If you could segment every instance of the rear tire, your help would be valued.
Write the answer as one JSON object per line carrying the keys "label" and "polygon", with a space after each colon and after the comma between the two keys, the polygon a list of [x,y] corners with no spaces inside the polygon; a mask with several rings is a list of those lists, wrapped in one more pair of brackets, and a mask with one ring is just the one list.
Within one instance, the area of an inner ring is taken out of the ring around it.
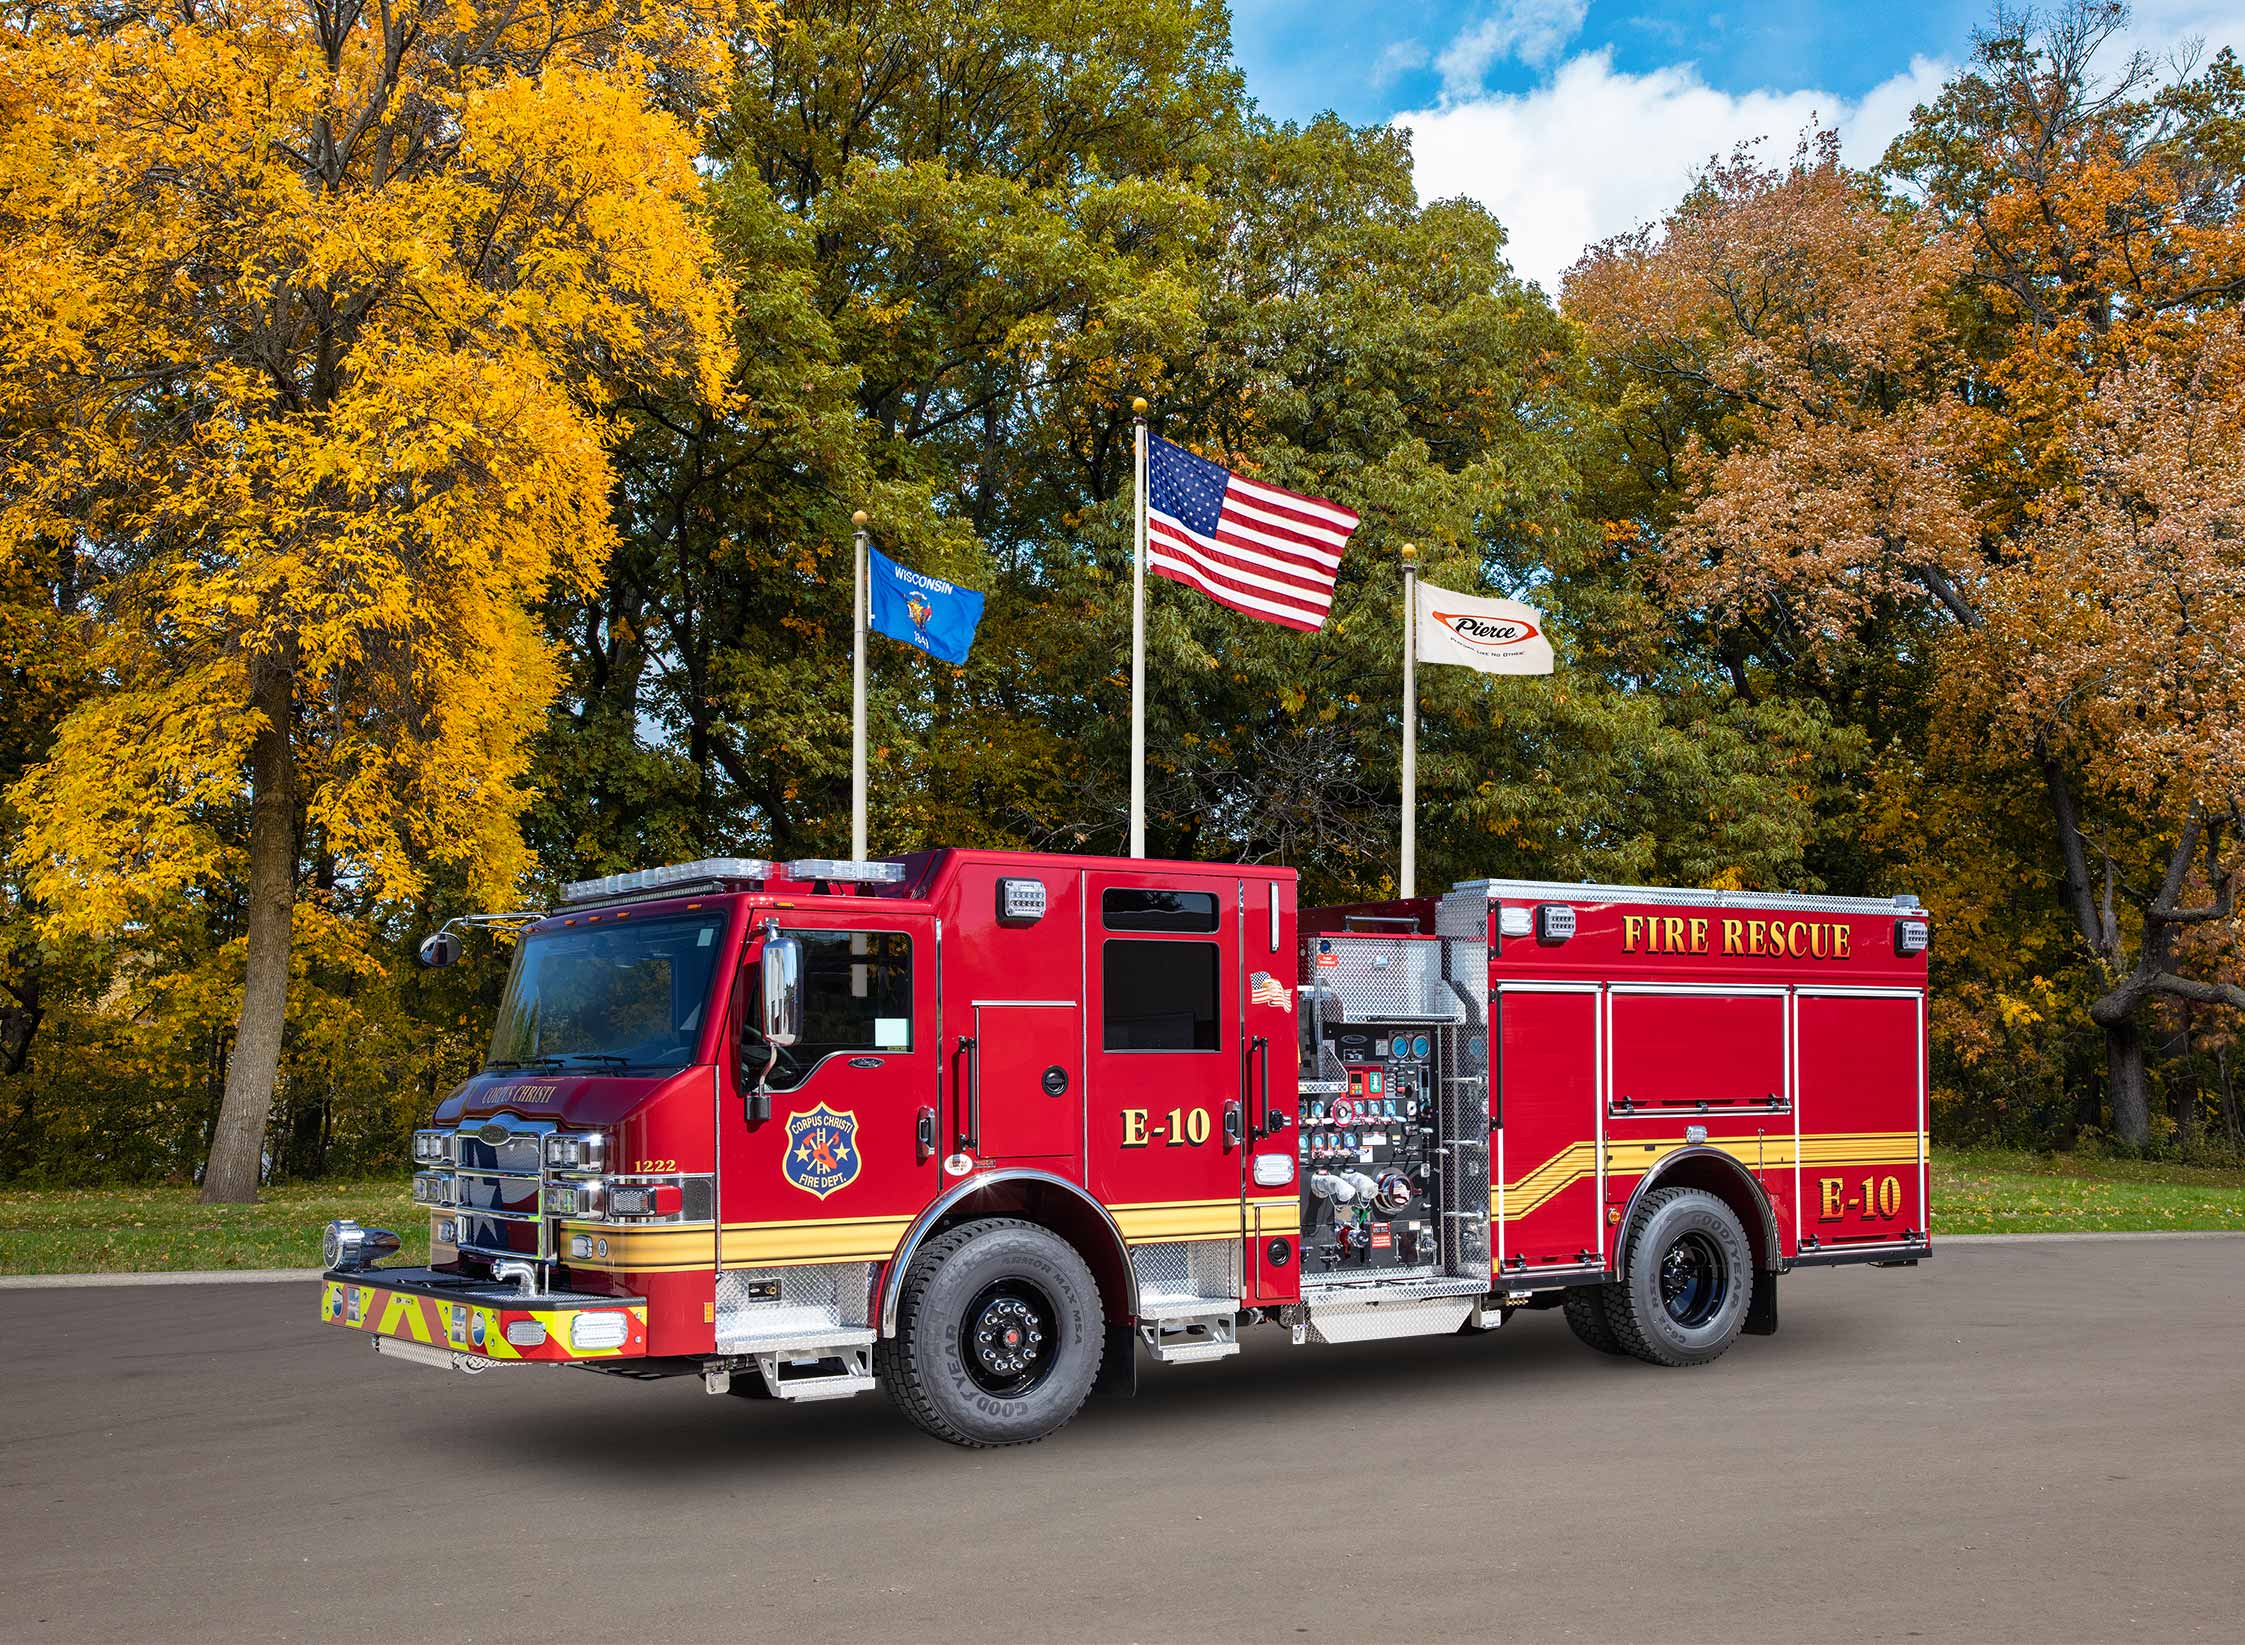
{"label": "rear tire", "polygon": [[1621,1350],[1652,1364],[1677,1367],[1707,1363],[1727,1351],[1741,1331],[1754,1284],[1753,1254],[1742,1226],[1725,1202],[1700,1189],[1676,1188],[1654,1191],[1630,1227],[1624,1279],[1603,1288],[1606,1316]]}
{"label": "rear tire", "polygon": [[1018,1219],[986,1219],[962,1225],[930,1240],[913,1262],[901,1295],[896,1336],[875,1345],[875,1373],[900,1411],[923,1430],[950,1443],[979,1448],[1031,1443],[1059,1429],[1080,1410],[1097,1377],[1105,1348],[1103,1311],[1097,1282],[1075,1249],[1045,1228]]}
{"label": "rear tire", "polygon": [[1571,1287],[1564,1292],[1563,1309],[1567,1323],[1578,1340],[1600,1353],[1619,1356],[1625,1351],[1606,1312],[1605,1287]]}

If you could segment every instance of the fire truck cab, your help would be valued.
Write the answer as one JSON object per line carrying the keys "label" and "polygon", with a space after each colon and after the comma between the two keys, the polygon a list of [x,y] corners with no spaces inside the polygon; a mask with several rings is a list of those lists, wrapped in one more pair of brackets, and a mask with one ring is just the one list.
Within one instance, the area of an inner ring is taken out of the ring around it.
{"label": "fire truck cab", "polygon": [[[369,1334],[380,1353],[459,1370],[560,1364],[640,1378],[698,1375],[710,1391],[800,1401],[884,1388],[917,1425],[967,1446],[1033,1441],[1069,1420],[1097,1383],[1130,1390],[1139,1366],[1225,1358],[1256,1323],[1308,1345],[1493,1329],[1519,1308],[1557,1307],[1591,1348],[1678,1367],[1715,1359],[1742,1333],[1775,1330],[1777,1276],[1813,1264],[1911,1265],[1926,1256],[1925,914],[1911,901],[1477,880],[1417,901],[1300,911],[1291,869],[946,849],[875,862],[714,859],[573,884],[557,910],[522,923],[488,1059],[414,1137],[414,1195],[432,1218],[428,1267],[379,1266],[396,1236],[344,1222],[328,1229],[322,1319]],[[448,934],[425,957],[457,957]]]}

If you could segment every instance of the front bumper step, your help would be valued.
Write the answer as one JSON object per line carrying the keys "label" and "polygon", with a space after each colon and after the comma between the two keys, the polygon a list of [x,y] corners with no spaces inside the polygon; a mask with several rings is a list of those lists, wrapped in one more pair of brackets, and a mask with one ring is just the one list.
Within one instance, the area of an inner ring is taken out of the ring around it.
{"label": "front bumper step", "polygon": [[646,1356],[646,1299],[573,1292],[524,1293],[515,1287],[428,1268],[331,1270],[322,1275],[321,1319],[327,1323],[372,1334],[382,1352],[417,1364],[478,1371],[495,1364],[566,1364]]}
{"label": "front bumper step", "polygon": [[436,1369],[457,1371],[473,1375],[499,1365],[532,1363],[523,1360],[503,1361],[477,1355],[424,1345],[414,1341],[390,1337],[374,1336],[370,1345],[378,1355]]}

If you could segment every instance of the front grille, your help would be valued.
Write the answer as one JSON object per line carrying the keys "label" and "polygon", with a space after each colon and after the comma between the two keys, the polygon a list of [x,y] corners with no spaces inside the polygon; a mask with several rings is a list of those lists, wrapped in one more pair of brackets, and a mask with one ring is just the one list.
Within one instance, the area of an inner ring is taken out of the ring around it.
{"label": "front grille", "polygon": [[[472,1256],[526,1259],[542,1263],[568,1261],[558,1229],[564,1221],[610,1226],[597,1207],[588,1207],[572,1217],[557,1215],[548,1190],[558,1185],[581,1185],[602,1175],[597,1169],[549,1169],[545,1167],[546,1137],[565,1128],[554,1120],[525,1120],[502,1114],[487,1120],[473,1120],[444,1135],[452,1157],[448,1171],[422,1173],[417,1181],[447,1180],[451,1197],[423,1202],[455,1220],[457,1249]],[[675,1213],[613,1219],[615,1228],[624,1230],[711,1223],[715,1216],[714,1178],[708,1174],[634,1174],[603,1177],[612,1191],[618,1184],[675,1184],[680,1191]]]}
{"label": "front grille", "polygon": [[454,1135],[453,1179],[457,1206],[458,1246],[464,1253],[552,1261],[551,1224],[542,1213],[542,1197],[547,1178],[543,1168],[544,1137],[557,1128],[552,1120],[525,1120],[503,1115],[462,1125]]}

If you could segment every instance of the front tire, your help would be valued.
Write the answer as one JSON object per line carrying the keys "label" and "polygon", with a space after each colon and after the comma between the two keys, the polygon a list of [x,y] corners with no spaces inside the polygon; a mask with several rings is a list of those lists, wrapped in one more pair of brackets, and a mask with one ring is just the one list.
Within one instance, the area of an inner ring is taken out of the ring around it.
{"label": "front tire", "polygon": [[932,1239],[914,1260],[899,1303],[897,1335],[875,1345],[875,1372],[901,1412],[922,1429],[953,1444],[980,1448],[1032,1443],[1059,1429],[1078,1412],[1096,1380],[1105,1347],[1102,1304],[1096,1279],[1069,1243],[1043,1227],[1015,1219],[986,1219],[962,1225]]}
{"label": "front tire", "polygon": [[1624,1279],[1604,1288],[1606,1314],[1621,1350],[1652,1364],[1675,1367],[1708,1363],[1729,1349],[1742,1329],[1754,1282],[1753,1254],[1741,1224],[1724,1201],[1700,1189],[1674,1188],[1654,1192],[1630,1227]]}

